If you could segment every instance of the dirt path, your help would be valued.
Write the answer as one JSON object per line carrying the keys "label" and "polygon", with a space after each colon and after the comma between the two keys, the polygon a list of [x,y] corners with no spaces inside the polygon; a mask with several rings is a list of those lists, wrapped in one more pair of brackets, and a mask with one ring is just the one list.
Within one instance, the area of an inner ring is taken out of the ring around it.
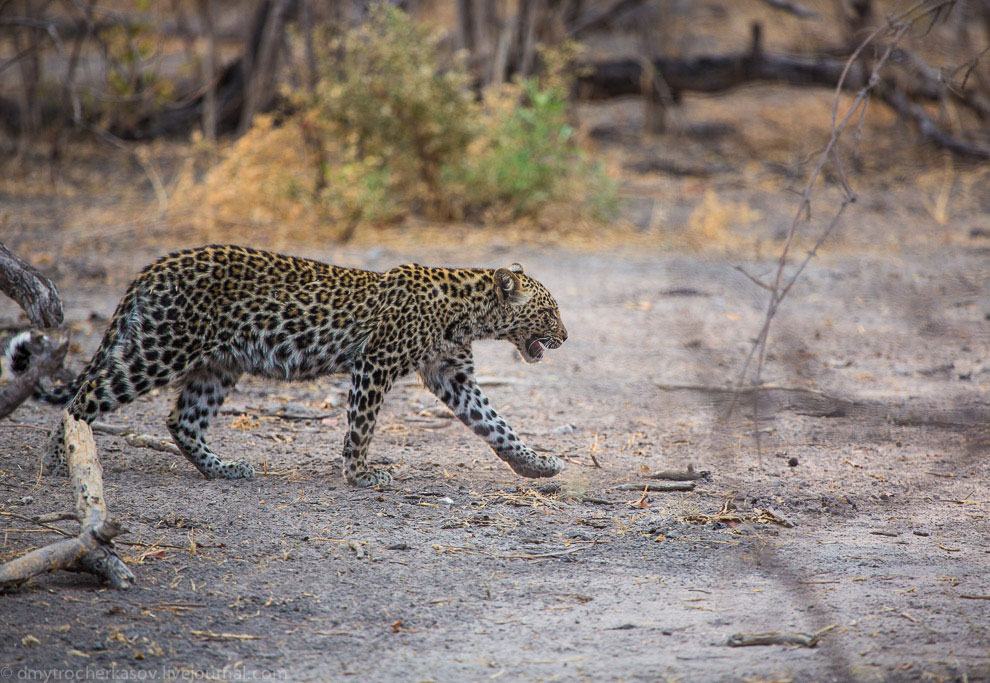
{"label": "dirt path", "polygon": [[[539,366],[523,365],[507,344],[478,343],[475,357],[493,403],[530,443],[567,458],[569,467],[545,489],[517,477],[415,383],[404,383],[388,397],[372,455],[390,464],[397,481],[387,492],[356,490],[343,485],[338,454],[343,425],[338,378],[301,385],[244,380],[211,433],[217,452],[251,459],[260,474],[250,482],[206,482],[182,459],[99,436],[110,507],[131,528],[124,551],[139,580],[129,593],[96,589],[88,576],[49,575],[0,600],[0,674],[19,681],[35,670],[115,670],[120,677],[208,674],[219,678],[355,680],[987,680],[990,673],[990,539],[986,426],[990,417],[990,281],[985,250],[956,248],[936,255],[822,256],[780,316],[765,379],[777,385],[825,392],[835,402],[804,392],[775,391],[761,408],[762,454],[753,445],[750,401],[726,418],[726,395],[664,385],[720,385],[734,377],[762,317],[761,291],[723,261],[686,256],[587,255],[561,251],[473,254],[467,263],[451,255],[358,251],[307,255],[381,268],[408,260],[493,265],[519,260],[557,296],[571,339]],[[37,476],[40,453],[55,410],[31,404],[0,426],[0,514],[35,515],[68,507],[63,482]],[[72,356],[76,367],[94,347],[128,277],[153,254],[141,253],[98,263],[115,276],[111,287],[79,275],[77,287],[61,286],[82,352]],[[648,482],[648,473],[688,466],[712,472],[694,491],[642,494],[617,487]],[[143,400],[107,420],[162,437],[169,402],[164,395]],[[816,647],[727,647],[729,636],[769,631],[812,633],[829,628]],[[0,560],[52,539],[34,525],[3,515]],[[17,311],[3,303],[0,318],[12,323]],[[279,411],[315,417],[289,420],[275,416]]]}

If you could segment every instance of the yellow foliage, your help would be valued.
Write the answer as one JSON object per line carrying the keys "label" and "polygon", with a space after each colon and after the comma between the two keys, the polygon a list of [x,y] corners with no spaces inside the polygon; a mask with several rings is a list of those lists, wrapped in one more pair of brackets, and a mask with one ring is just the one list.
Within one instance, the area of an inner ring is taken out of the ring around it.
{"label": "yellow foliage", "polygon": [[299,192],[298,188],[312,189],[315,182],[314,167],[299,121],[289,120],[276,127],[270,116],[258,116],[254,125],[244,136],[220,152],[220,161],[210,167],[199,180],[194,165],[190,162],[181,177],[173,196],[173,209],[189,215],[193,227],[208,239],[221,239],[233,232],[242,232],[244,227],[273,228],[284,237],[297,237],[329,230],[303,199],[305,192]]}
{"label": "yellow foliage", "polygon": [[745,227],[762,218],[762,214],[745,203],[727,202],[721,200],[713,189],[707,189],[703,198],[689,216],[684,234],[685,243],[692,248],[714,247],[719,248],[731,248],[737,241],[732,232],[732,227]]}

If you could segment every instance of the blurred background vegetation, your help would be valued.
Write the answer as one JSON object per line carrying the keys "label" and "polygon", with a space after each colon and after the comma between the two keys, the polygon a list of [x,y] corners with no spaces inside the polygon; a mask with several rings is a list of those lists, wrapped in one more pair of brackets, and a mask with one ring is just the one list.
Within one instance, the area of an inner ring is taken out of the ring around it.
{"label": "blurred background vegetation", "polygon": [[[749,227],[778,213],[782,189],[800,185],[809,157],[828,140],[832,94],[849,57],[866,36],[910,3],[876,0],[472,0],[375,3],[356,0],[166,0],[0,0],[0,227],[23,238],[40,227],[75,225],[75,238],[180,235],[192,241],[243,239],[268,244],[282,240],[348,240],[397,230],[435,236],[455,224],[479,233],[497,228],[523,240],[576,236],[594,245],[607,234],[701,248],[759,244],[779,238],[773,226],[756,237],[742,235]],[[987,213],[987,161],[990,157],[990,0],[956,0],[921,21],[900,44],[878,84],[860,132],[843,147],[856,180],[882,189],[910,183],[921,189],[906,206],[945,226],[951,213],[974,217]],[[846,83],[850,90],[861,88],[884,45],[877,43],[853,60]]]}

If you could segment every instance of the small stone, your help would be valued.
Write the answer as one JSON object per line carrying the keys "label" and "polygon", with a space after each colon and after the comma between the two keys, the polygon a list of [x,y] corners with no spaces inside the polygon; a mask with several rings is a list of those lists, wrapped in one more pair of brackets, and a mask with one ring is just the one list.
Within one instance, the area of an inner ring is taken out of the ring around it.
{"label": "small stone", "polygon": [[789,467],[797,467],[799,463],[798,458],[793,456],[788,459],[788,463],[787,463]]}
{"label": "small stone", "polygon": [[24,505],[24,506],[32,504],[34,500],[33,496],[29,495],[26,495],[19,500],[20,505]]}

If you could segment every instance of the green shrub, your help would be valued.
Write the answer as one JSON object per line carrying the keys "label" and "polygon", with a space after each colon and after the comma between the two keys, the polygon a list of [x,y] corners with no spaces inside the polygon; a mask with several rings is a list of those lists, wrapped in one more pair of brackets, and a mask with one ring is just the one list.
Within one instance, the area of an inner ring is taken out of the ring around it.
{"label": "green shrub", "polygon": [[464,69],[441,64],[437,47],[438,37],[415,24],[404,12],[386,5],[375,5],[365,24],[351,31],[338,41],[328,41],[328,49],[319,57],[320,81],[313,95],[303,99],[314,142],[322,147],[327,159],[323,166],[322,201],[332,209],[351,215],[361,214],[361,220],[381,220],[403,209],[418,209],[437,214],[445,194],[441,180],[444,168],[459,166],[475,130],[477,106],[472,100]]}
{"label": "green shrub", "polygon": [[550,203],[564,201],[587,208],[595,218],[608,219],[608,207],[614,204],[615,189],[599,167],[588,162],[576,144],[567,113],[570,82],[564,68],[570,46],[558,52],[542,79],[530,78],[489,91],[479,103],[469,88],[470,76],[460,61],[444,61],[438,48],[439,38],[396,8],[382,4],[373,6],[365,23],[336,40],[325,40],[326,50],[318,56],[319,82],[313,93],[292,93],[316,170],[312,200],[327,220],[341,223],[346,236],[361,222],[386,222],[416,212],[443,219],[493,213],[513,217],[535,214]]}

